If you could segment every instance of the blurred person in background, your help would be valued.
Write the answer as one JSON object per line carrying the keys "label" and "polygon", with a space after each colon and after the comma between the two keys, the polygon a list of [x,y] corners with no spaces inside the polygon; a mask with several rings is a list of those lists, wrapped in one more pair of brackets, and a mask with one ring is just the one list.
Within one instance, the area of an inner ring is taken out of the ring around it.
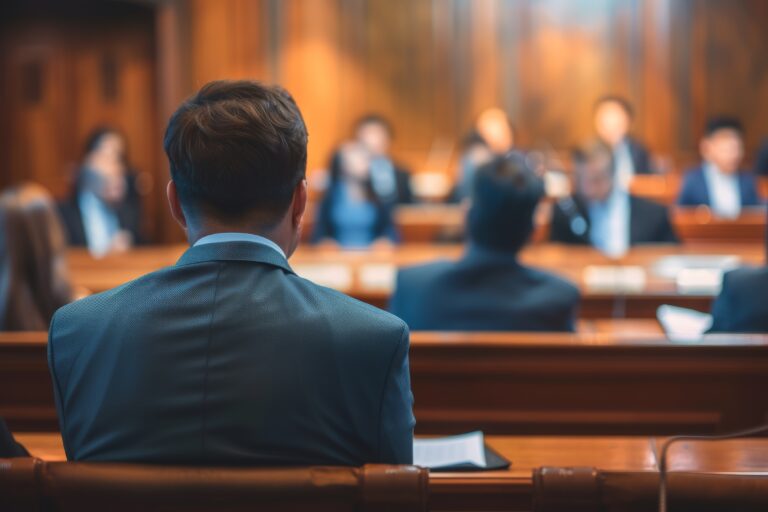
{"label": "blurred person in background", "polygon": [[368,114],[358,121],[355,128],[355,135],[358,143],[362,144],[370,154],[370,177],[373,190],[381,202],[396,204],[405,204],[413,202],[410,172],[393,160],[390,153],[394,132],[392,126],[386,118],[377,114]]}
{"label": "blurred person in background", "polygon": [[0,458],[26,457],[30,455],[25,448],[15,441],[4,420],[0,417]]}
{"label": "blurred person in background", "polygon": [[444,261],[402,269],[398,272],[395,291],[390,302],[390,311],[405,321],[412,330],[557,331],[573,331],[580,294],[574,285],[558,277],[521,264],[517,256],[533,232],[535,211],[544,191],[543,183],[530,167],[524,155],[513,152],[497,157],[477,170],[473,181],[472,204],[467,216],[468,250],[458,262]]}
{"label": "blurred person in background", "polygon": [[599,139],[611,149],[616,167],[615,173],[617,182],[626,188],[635,174],[649,174],[655,171],[648,151],[644,145],[630,135],[631,127],[634,115],[633,107],[626,99],[618,96],[606,95],[597,100],[594,107],[594,128]]}
{"label": "blurred person in background", "polygon": [[759,149],[755,159],[754,173],[757,175],[762,176],[768,175],[768,138],[765,138],[762,143]]}
{"label": "blurred person in background", "polygon": [[676,243],[677,239],[669,219],[667,207],[629,194],[626,189],[617,185],[614,155],[612,149],[601,141],[593,141],[577,149],[573,154],[575,187],[575,193],[558,201],[553,209],[550,233],[550,241],[571,244],[590,244],[608,256],[618,257],[626,253],[630,246],[638,244],[657,243]]}
{"label": "blurred person in background", "polygon": [[393,204],[384,200],[375,192],[371,172],[371,156],[365,146],[356,142],[349,142],[342,145],[332,158],[329,183],[319,207],[312,239],[314,243],[330,239],[347,248],[365,248],[383,239],[394,243],[398,240],[393,218]]}
{"label": "blurred person in background", "polygon": [[475,124],[475,129],[479,135],[483,138],[488,146],[494,154],[503,155],[513,149],[515,145],[514,134],[513,128],[508,116],[502,109],[493,107],[485,110],[479,115]]}
{"label": "blurred person in background", "polygon": [[122,135],[113,128],[103,127],[94,131],[88,139],[82,164],[78,171],[73,195],[60,205],[60,212],[66,227],[70,246],[87,246],[93,255],[100,256],[113,252],[125,251],[134,245],[143,241],[141,234],[141,208],[140,199],[135,187],[135,179],[127,164],[125,154],[125,141]]}
{"label": "blurred person in background", "polygon": [[768,287],[768,231],[765,238],[766,249],[766,265],[759,267],[743,267],[724,273],[721,290],[714,302],[711,310],[712,322],[709,332],[714,333],[768,333],[768,301],[764,301],[765,291]]}
{"label": "blurred person in background", "polygon": [[73,300],[73,292],[67,275],[65,254],[66,244],[64,231],[53,200],[47,191],[38,185],[27,184],[7,190],[0,195],[0,331],[47,330],[53,314],[57,309]]}
{"label": "blurred person in background", "polygon": [[685,174],[678,201],[680,206],[692,206],[707,205],[716,216],[726,218],[738,218],[743,207],[758,206],[762,203],[758,195],[756,178],[753,173],[741,169],[744,154],[743,129],[740,120],[725,116],[711,118],[707,123],[704,136],[700,142],[700,150],[703,162],[700,166],[689,171]]}
{"label": "blurred person in background", "polygon": [[475,171],[481,166],[487,163],[493,159],[494,153],[484,138],[475,129],[466,135],[462,142],[462,150],[457,175],[457,182],[449,197],[449,202],[457,203],[469,199],[471,192]]}

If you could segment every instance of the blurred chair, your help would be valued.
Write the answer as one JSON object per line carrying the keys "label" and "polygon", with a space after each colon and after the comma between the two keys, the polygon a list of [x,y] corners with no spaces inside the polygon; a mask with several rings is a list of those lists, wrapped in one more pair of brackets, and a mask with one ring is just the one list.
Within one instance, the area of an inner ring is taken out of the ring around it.
{"label": "blurred chair", "polygon": [[65,512],[157,510],[168,511],[245,511],[257,510],[304,511],[427,511],[428,470],[411,466],[367,465],[359,468],[337,467],[257,468],[178,467],[104,463],[44,462],[29,458],[0,460],[0,510],[53,510]]}

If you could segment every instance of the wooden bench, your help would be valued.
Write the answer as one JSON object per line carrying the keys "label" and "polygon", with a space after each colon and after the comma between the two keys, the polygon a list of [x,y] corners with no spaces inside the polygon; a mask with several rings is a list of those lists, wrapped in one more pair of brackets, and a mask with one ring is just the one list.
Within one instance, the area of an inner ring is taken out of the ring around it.
{"label": "wooden bench", "polygon": [[[510,333],[416,333],[412,333],[410,361],[418,434],[455,433],[477,429],[496,434],[607,434],[655,435],[681,433],[710,433],[757,424],[768,420],[768,404],[763,395],[768,386],[768,337],[755,335],[710,336],[698,343],[673,343],[658,335]],[[0,338],[0,416],[4,416],[13,430],[54,431],[58,428],[46,358],[46,333],[1,333]]]}
{"label": "wooden bench", "polygon": [[[634,483],[641,480],[642,486],[632,485],[631,493],[623,493],[648,504],[647,508],[629,508],[634,512],[645,510],[657,512],[653,485],[648,485],[649,480],[658,480],[659,450],[665,439],[648,437],[531,436],[488,436],[486,443],[513,463],[507,470],[472,473],[431,473],[429,479],[430,511],[531,511],[536,501],[538,506],[549,504],[551,510],[573,511],[572,499],[564,508],[553,507],[551,482],[536,483],[537,475],[542,472],[541,467],[573,467],[590,468],[595,475],[605,475]],[[674,444],[669,452],[670,496],[674,503],[679,493],[678,479],[692,474],[701,478],[721,476],[725,473],[749,473],[749,479],[768,476],[768,439],[740,439],[719,442],[689,441]],[[16,437],[35,456],[47,461],[65,461],[60,435],[56,433],[17,433]],[[582,498],[589,495],[577,486],[567,481],[568,487],[560,486],[558,496],[573,498],[573,491],[581,491]],[[624,510],[614,505],[610,510]],[[743,491],[736,498],[743,499]]]}

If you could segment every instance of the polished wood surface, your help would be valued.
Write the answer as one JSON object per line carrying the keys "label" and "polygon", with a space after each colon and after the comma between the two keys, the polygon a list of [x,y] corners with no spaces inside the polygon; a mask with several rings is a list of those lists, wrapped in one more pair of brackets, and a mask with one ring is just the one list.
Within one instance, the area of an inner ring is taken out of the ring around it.
{"label": "polished wood surface", "polygon": [[[508,470],[470,473],[434,473],[430,475],[431,510],[530,510],[533,490],[531,475],[534,469],[542,466],[561,467],[594,467],[604,471],[627,472],[658,472],[659,449],[664,439],[643,437],[561,437],[533,436],[527,437],[491,436],[486,438],[487,444],[513,463]],[[669,452],[670,470],[711,473],[746,473],[768,475],[768,439],[741,439],[716,442],[697,441],[677,444]],[[25,445],[32,454],[47,461],[65,461],[60,435],[56,433],[41,434],[20,432],[16,434],[18,441]]]}
{"label": "polished wood surface", "polygon": [[[680,289],[673,276],[664,274],[660,265],[670,257],[733,256],[740,265],[762,265],[765,260],[765,246],[761,244],[688,244],[680,246],[647,246],[634,248],[622,258],[612,260],[590,247],[533,244],[525,249],[519,258],[523,263],[547,270],[574,282],[583,294],[580,317],[584,319],[627,318],[654,318],[659,304],[672,304],[708,312],[715,290]],[[379,307],[386,308],[393,287],[396,268],[441,259],[455,260],[461,257],[465,248],[459,245],[438,245],[409,244],[397,247],[377,247],[366,250],[341,250],[332,246],[301,246],[289,262],[298,274]],[[86,250],[71,249],[68,258],[74,283],[93,292],[104,291],[163,267],[173,265],[185,250],[183,245],[139,248],[126,253],[94,260]],[[618,281],[606,284],[595,280],[595,272],[617,269],[640,271],[642,282]]]}
{"label": "polished wood surface", "polygon": [[[454,433],[477,429],[494,434],[636,434],[713,433],[760,423],[768,414],[761,392],[768,384],[768,335],[712,335],[694,343],[673,342],[649,329],[631,333],[632,324],[621,330],[614,320],[615,332],[586,331],[578,334],[552,333],[412,333],[410,359],[418,434]],[[58,427],[47,363],[45,333],[0,333],[0,413],[15,430],[53,431]]]}

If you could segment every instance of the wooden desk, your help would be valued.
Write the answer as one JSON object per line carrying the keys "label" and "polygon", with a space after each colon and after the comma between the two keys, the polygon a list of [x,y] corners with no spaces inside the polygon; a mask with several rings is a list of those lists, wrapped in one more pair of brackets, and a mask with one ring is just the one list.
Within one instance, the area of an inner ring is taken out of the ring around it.
{"label": "wooden desk", "polygon": [[[670,211],[671,222],[680,240],[686,243],[764,243],[766,230],[766,209],[761,207],[745,209],[737,220],[717,219],[707,207],[696,207],[692,208],[672,207]],[[441,239],[453,239],[464,231],[465,211],[458,205],[411,205],[399,207],[395,213],[395,222],[404,243],[433,243]],[[531,240],[544,243],[548,238],[552,206],[552,202],[541,202],[536,217],[536,228]],[[651,191],[658,185],[656,181],[663,178],[658,176],[649,177],[650,181],[641,185]],[[659,187],[659,193],[664,197],[655,197],[649,191],[650,198],[662,202],[666,201],[667,187]]]}
{"label": "wooden desk", "polygon": [[[580,287],[583,297],[579,315],[585,319],[614,318],[654,318],[659,305],[666,303],[706,311],[711,307],[713,292],[680,293],[674,279],[660,274],[659,263],[669,256],[734,255],[741,264],[761,265],[765,260],[765,247],[761,244],[704,244],[677,246],[648,246],[635,248],[624,257],[613,260],[588,247],[577,247],[548,244],[538,244],[527,247],[519,256],[523,263],[548,270],[574,282]],[[456,260],[462,256],[465,247],[458,245],[407,245],[402,247],[352,251],[326,247],[301,247],[291,259],[291,264],[298,273],[318,282],[338,289],[375,306],[385,308],[393,289],[396,268],[442,259]],[[83,250],[71,249],[68,257],[74,283],[95,292],[104,291],[162,267],[174,264],[185,250],[185,246],[156,246],[136,249],[127,253],[96,260]],[[598,266],[639,267],[646,281],[634,289],[597,288],[588,281],[588,268]]]}
{"label": "wooden desk", "polygon": [[[487,443],[513,463],[509,470],[474,473],[431,473],[430,478],[431,510],[511,510],[530,510],[533,489],[531,476],[533,469],[544,466],[571,467],[594,467],[607,471],[638,472],[658,472],[658,450],[664,439],[641,437],[499,437],[489,436]],[[768,439],[747,439],[719,442],[688,442],[675,445],[669,452],[670,470],[717,473],[724,472],[746,472],[768,474]],[[18,433],[16,437],[33,455],[48,461],[65,460],[59,434]]]}
{"label": "wooden desk", "polygon": [[[621,334],[582,333],[575,335],[551,333],[412,333],[410,359],[418,434],[456,433],[480,428],[490,434],[565,434],[656,435],[680,433],[710,433],[758,424],[768,419],[768,404],[763,398],[763,390],[768,389],[768,336],[733,335],[709,338],[694,345],[673,343],[658,335],[625,332]],[[0,333],[0,413],[15,430],[55,431],[58,426],[46,356],[46,333]]]}

